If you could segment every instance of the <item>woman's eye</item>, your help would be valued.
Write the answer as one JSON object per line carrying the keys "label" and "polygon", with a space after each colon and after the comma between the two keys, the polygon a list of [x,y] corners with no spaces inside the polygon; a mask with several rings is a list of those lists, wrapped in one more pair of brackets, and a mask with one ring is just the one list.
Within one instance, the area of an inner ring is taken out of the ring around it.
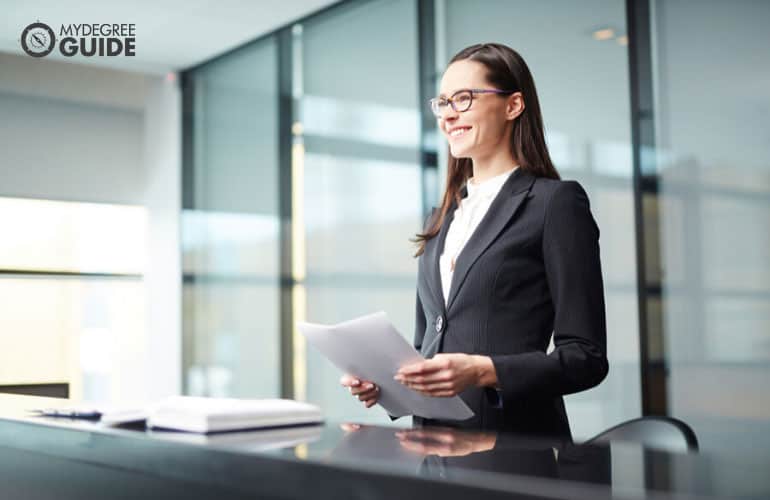
{"label": "woman's eye", "polygon": [[466,103],[470,100],[470,96],[466,94],[465,94],[455,97],[455,102],[460,103]]}

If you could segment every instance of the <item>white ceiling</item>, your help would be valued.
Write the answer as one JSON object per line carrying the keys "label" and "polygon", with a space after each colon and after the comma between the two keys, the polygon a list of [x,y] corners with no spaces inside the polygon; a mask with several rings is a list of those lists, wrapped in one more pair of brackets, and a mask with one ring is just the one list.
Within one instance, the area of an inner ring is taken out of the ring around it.
{"label": "white ceiling", "polygon": [[64,57],[56,50],[44,58],[139,72],[160,74],[194,65],[334,3],[339,0],[133,0],[129,1],[81,0],[66,3],[59,0],[0,0],[0,52],[24,55],[20,45],[20,34],[27,25],[38,20],[51,26],[59,39],[58,29],[61,24],[120,23],[134,23],[136,27],[136,56],[98,57]]}

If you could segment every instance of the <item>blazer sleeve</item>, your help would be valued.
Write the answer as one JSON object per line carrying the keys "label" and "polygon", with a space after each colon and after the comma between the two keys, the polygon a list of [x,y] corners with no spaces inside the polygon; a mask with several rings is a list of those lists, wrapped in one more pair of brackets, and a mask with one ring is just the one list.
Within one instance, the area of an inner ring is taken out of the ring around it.
{"label": "blazer sleeve", "polygon": [[[416,311],[414,340],[413,345],[418,352],[420,351],[426,328],[426,322],[424,310],[419,295],[419,289],[416,294]],[[427,216],[423,222],[423,232],[426,232],[437,211],[437,207],[433,207],[431,213]]]}
{"label": "blazer sleeve", "polygon": [[543,228],[542,248],[546,278],[554,309],[554,350],[549,354],[538,352],[491,356],[505,405],[514,404],[524,398],[552,397],[578,392],[598,385],[608,374],[608,361],[606,355],[606,321],[599,247],[599,230],[590,211],[589,200],[582,186],[574,181],[564,181],[556,188],[546,209]]}

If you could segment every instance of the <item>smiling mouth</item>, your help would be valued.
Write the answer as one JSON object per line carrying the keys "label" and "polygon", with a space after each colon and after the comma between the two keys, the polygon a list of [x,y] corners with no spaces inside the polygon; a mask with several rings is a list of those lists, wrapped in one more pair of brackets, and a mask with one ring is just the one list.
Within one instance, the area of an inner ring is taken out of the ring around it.
{"label": "smiling mouth", "polygon": [[471,127],[461,127],[463,128],[458,128],[453,130],[448,134],[451,138],[455,138],[463,135],[466,131],[470,130]]}

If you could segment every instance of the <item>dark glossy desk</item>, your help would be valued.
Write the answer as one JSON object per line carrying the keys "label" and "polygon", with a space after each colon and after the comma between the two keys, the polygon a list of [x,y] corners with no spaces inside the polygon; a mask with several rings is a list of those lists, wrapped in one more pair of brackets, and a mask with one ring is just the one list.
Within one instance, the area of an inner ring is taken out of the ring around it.
{"label": "dark glossy desk", "polygon": [[328,423],[316,426],[206,436],[125,428],[108,428],[88,421],[68,421],[27,416],[23,409],[49,405],[41,398],[0,395],[0,496],[5,499],[68,498],[201,498],[403,499],[562,498],[590,499],[613,498],[770,498],[768,463],[744,463],[696,454],[669,454],[619,442],[608,446],[577,445],[543,441],[516,436],[429,429],[408,430],[395,428]]}

